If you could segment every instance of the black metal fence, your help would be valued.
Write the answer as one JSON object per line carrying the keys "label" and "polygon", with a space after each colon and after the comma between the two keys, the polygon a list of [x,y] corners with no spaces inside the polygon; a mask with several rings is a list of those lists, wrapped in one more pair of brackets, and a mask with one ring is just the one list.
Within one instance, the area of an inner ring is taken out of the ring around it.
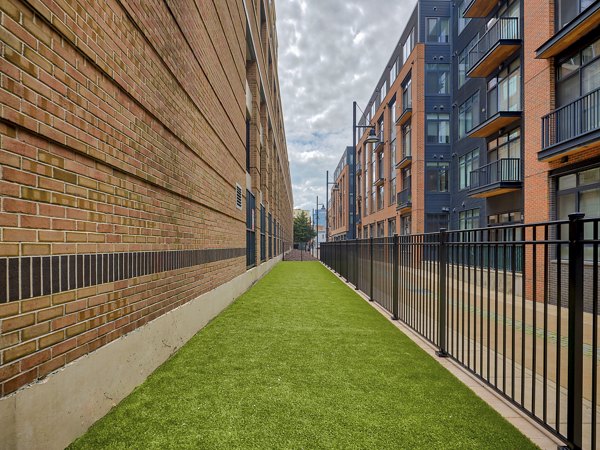
{"label": "black metal fence", "polygon": [[469,230],[452,231],[385,238],[321,243],[321,261],[390,312],[393,318],[400,320],[439,348],[438,354],[454,359],[573,448],[597,448],[598,360],[598,320],[600,219],[585,219],[582,214],[572,214],[569,220]]}

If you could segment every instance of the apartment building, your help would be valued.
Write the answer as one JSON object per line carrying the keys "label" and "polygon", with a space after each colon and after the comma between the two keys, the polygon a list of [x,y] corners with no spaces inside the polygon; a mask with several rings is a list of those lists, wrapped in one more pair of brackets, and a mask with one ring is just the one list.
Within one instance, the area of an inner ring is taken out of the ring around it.
{"label": "apartment building", "polygon": [[357,151],[357,213],[361,221],[357,228],[357,236],[365,238],[432,231],[448,224],[450,198],[449,177],[451,154],[450,130],[451,94],[450,85],[451,41],[450,31],[451,1],[422,1],[417,4],[385,69],[359,121],[360,126],[374,126],[380,143],[366,144],[369,129],[359,128]]}
{"label": "apartment building", "polygon": [[350,170],[353,156],[352,153],[353,148],[350,146],[345,149],[341,158],[334,172],[334,183],[330,194],[328,216],[328,240],[345,240],[351,238],[351,227],[354,222],[350,209],[350,200],[352,196],[353,178]]}
{"label": "apartment building", "polygon": [[435,231],[442,227],[461,229],[566,218],[570,212],[581,211],[590,216],[600,216],[600,58],[600,2],[587,0],[505,0],[493,2],[483,0],[433,1],[419,0],[359,121],[360,126],[373,126],[379,138],[378,144],[366,144],[370,128],[360,128],[357,137],[357,238]]}
{"label": "apartment building", "polygon": [[1,2],[0,105],[0,423],[3,445],[10,448],[64,447],[136,386],[174,351],[274,264],[292,237],[292,195],[277,71],[277,41],[275,3],[269,0],[155,3],[150,9],[138,2],[31,2],[8,0]]}

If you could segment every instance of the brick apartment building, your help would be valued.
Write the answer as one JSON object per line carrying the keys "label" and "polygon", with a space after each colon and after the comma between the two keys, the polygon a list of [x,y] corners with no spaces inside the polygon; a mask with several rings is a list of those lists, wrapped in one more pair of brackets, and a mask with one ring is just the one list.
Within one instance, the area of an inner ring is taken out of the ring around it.
{"label": "brick apartment building", "polygon": [[497,2],[482,0],[445,1],[419,0],[358,124],[373,126],[380,138],[380,144],[364,144],[370,129],[360,129],[356,150],[357,214],[357,234],[358,238],[437,231],[441,227],[461,229],[566,218],[570,212],[583,211],[590,217],[600,216],[600,2],[587,0],[504,0]]}
{"label": "brick apartment building", "polygon": [[274,2],[265,0],[199,2],[79,1],[41,1],[7,0],[0,2],[0,199],[0,426],[3,444],[9,448],[64,447],[107,411],[198,330],[275,263],[292,237],[292,195],[278,78]]}

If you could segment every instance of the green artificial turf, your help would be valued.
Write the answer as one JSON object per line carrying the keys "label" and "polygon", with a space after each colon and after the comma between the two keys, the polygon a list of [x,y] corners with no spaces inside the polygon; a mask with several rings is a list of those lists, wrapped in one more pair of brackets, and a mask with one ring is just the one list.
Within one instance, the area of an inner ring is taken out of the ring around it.
{"label": "green artificial turf", "polygon": [[277,265],[270,273],[203,329],[131,394],[70,447],[74,449],[87,448],[159,449],[174,448],[294,448],[517,449],[536,448],[533,444],[320,264],[316,262],[285,262]]}

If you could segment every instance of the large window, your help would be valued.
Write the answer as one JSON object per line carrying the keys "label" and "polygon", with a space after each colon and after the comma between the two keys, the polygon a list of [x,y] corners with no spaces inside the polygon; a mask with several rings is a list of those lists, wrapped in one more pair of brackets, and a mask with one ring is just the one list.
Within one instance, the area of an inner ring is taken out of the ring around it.
{"label": "large window", "polygon": [[559,61],[557,67],[557,105],[562,106],[572,102],[581,96],[585,95],[600,88],[600,38],[598,40],[572,55]]}
{"label": "large window", "polygon": [[[584,212],[586,218],[596,218],[600,217],[600,166],[557,177],[557,197],[556,201],[557,207],[557,218],[560,220],[568,219],[568,215],[575,212]],[[589,223],[584,225],[584,236],[587,240],[593,238],[593,224]],[[593,258],[591,246],[586,246],[585,251],[585,258],[589,260]],[[561,239],[568,238],[568,229],[566,225],[561,231],[563,233]],[[566,246],[562,253],[562,258],[567,258]]]}
{"label": "large window", "polygon": [[430,192],[448,192],[449,182],[449,162],[427,162],[426,169],[426,190]]}
{"label": "large window", "polygon": [[475,46],[478,41],[479,37],[476,35],[468,44],[458,55],[458,86],[459,88],[463,86],[467,80],[466,73],[468,70],[468,55],[471,49]]}
{"label": "large window", "polygon": [[450,137],[449,114],[427,113],[427,143],[448,144],[450,141]]}
{"label": "large window", "polygon": [[384,186],[382,185],[378,187],[377,192],[377,206],[378,210],[382,209],[384,206],[384,197],[385,199]]}
{"label": "large window", "polygon": [[403,64],[407,60],[414,47],[415,41],[414,36],[415,32],[413,27],[410,33],[405,42],[403,46]]}
{"label": "large window", "polygon": [[402,90],[402,105],[403,111],[412,108],[412,99],[411,78],[409,78],[403,83]]}
{"label": "large window", "polygon": [[464,230],[474,229],[479,227],[479,208],[478,208],[468,210],[459,212],[459,229]]}
{"label": "large window", "polygon": [[520,61],[516,60],[503,70],[495,77],[489,80],[488,85],[488,118],[500,111],[521,111],[521,88]]}
{"label": "large window", "polygon": [[556,0],[557,17],[558,21],[557,25],[560,30],[562,28],[572,20],[579,14],[588,7],[593,4],[595,0]]}
{"label": "large window", "polygon": [[411,234],[411,216],[409,213],[408,215],[404,215],[400,217],[400,235],[406,236]]}
{"label": "large window", "polygon": [[382,85],[381,87],[380,94],[380,103],[384,103],[383,102],[387,94],[387,80],[385,80]]}
{"label": "large window", "polygon": [[479,123],[479,92],[477,92],[464,102],[459,108],[459,138],[463,138],[470,131]]}
{"label": "large window", "polygon": [[493,162],[501,159],[510,158],[521,158],[521,151],[520,128],[518,128],[507,133],[502,134],[499,137],[488,142],[488,162]]}
{"label": "large window", "polygon": [[400,62],[399,58],[397,58],[394,63],[391,69],[390,74],[390,85],[394,83],[395,79],[398,77],[400,66]]}
{"label": "large window", "polygon": [[392,219],[388,219],[388,236],[394,236],[396,233],[396,219],[394,218]]}
{"label": "large window", "polygon": [[381,221],[377,223],[377,237],[383,237],[385,236],[384,229],[384,223],[385,222]]}
{"label": "large window", "polygon": [[449,78],[450,70],[450,65],[438,63],[439,64],[426,64],[425,68],[426,72],[426,92],[429,94],[450,94],[450,82]]}
{"label": "large window", "polygon": [[427,42],[434,42],[445,43],[449,42],[449,19],[440,17],[426,18],[426,37]]}
{"label": "large window", "polygon": [[471,172],[479,168],[479,150],[474,150],[459,158],[459,190],[465,189],[470,187],[470,176]]}
{"label": "large window", "polygon": [[425,215],[425,232],[429,233],[430,232],[438,232],[442,228],[448,229],[449,217],[448,213],[430,213]]}
{"label": "large window", "polygon": [[403,158],[412,156],[411,149],[411,125],[410,121],[402,127],[402,154]]}
{"label": "large window", "polygon": [[377,169],[377,178],[375,179],[383,179],[385,178],[384,167],[384,151],[380,151],[377,156],[377,162],[378,160]]}
{"label": "large window", "polygon": [[459,5],[458,8],[458,33],[460,34],[464,29],[471,19],[463,17],[465,11],[467,6],[470,4],[470,0],[462,0]]}

